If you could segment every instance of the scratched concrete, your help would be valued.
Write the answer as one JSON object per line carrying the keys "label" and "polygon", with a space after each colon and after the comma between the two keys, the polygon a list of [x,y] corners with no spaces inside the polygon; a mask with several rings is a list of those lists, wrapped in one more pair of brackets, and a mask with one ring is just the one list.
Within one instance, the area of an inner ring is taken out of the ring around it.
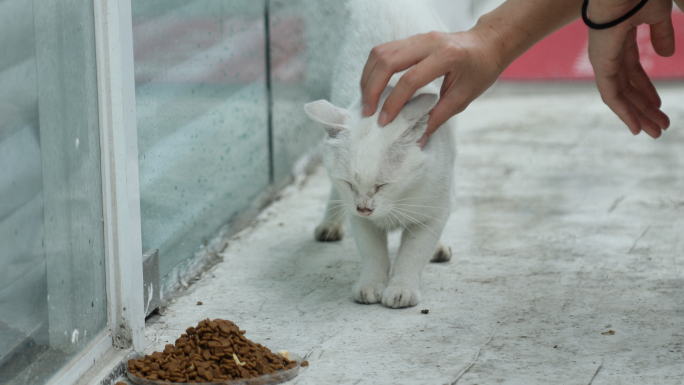
{"label": "scratched concrete", "polygon": [[322,168],[296,186],[292,186],[225,250],[223,262],[213,268],[147,328],[148,352],[159,349],[203,318],[227,318],[246,329],[248,337],[275,349],[287,349],[308,357],[310,364],[292,384],[450,384],[457,380],[457,384],[681,384],[684,370],[684,85],[662,86],[665,109],[672,118],[673,128],[658,140],[632,136],[600,100],[592,85],[498,86],[464,111],[459,120],[457,172],[459,204],[442,237],[455,250],[451,263],[429,265],[423,275],[421,303],[417,307],[399,310],[355,304],[350,290],[359,272],[358,256],[351,238],[335,244],[316,243],[312,232],[322,214],[329,184]]}

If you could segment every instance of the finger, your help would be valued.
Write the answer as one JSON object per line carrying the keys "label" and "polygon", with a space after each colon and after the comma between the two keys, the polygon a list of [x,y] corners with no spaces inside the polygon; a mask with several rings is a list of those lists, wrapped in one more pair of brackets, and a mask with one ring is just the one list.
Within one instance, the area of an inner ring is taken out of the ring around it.
{"label": "finger", "polygon": [[[460,107],[460,104],[456,100],[456,87],[455,87],[458,77],[454,72],[447,74],[444,78],[440,92],[440,99],[436,105],[432,109],[427,123],[426,136],[430,136],[432,134],[452,116],[456,113],[451,113],[451,107]],[[463,92],[463,88],[461,88],[460,92]]]}
{"label": "finger", "polygon": [[638,135],[641,130],[641,125],[634,110],[638,110],[622,93],[630,82],[622,66],[624,53],[632,51],[630,45],[636,45],[636,28],[632,28],[626,34],[618,33],[621,31],[598,31],[590,30],[589,35],[589,57],[596,76],[595,80],[603,102],[625,123],[633,135]]}
{"label": "finger", "polygon": [[423,87],[444,74],[449,70],[449,63],[439,59],[436,55],[430,55],[429,57],[414,66],[401,77],[396,86],[383,104],[378,123],[384,125],[392,121],[399,113],[403,107],[419,88]]}
{"label": "finger", "polygon": [[653,138],[656,139],[661,136],[662,132],[661,128],[655,123],[643,114],[637,115],[637,117],[640,123],[642,131],[643,131]]}
{"label": "finger", "polygon": [[369,116],[375,113],[379,98],[394,73],[402,71],[421,61],[429,55],[434,46],[434,42],[426,41],[426,35],[428,40],[432,40],[434,35],[429,34],[425,35],[417,35],[413,37],[388,43],[374,47],[369,55],[369,58],[364,68],[361,81],[362,99],[364,105],[363,116]]}
{"label": "finger", "polygon": [[650,103],[659,108],[662,106],[662,102],[655,87],[646,73],[640,64],[636,64],[636,68],[630,71],[629,78],[634,87],[644,94],[648,99]]}
{"label": "finger", "polygon": [[640,125],[641,130],[647,134],[651,137],[655,139],[659,138],[662,132],[659,126],[654,121],[650,119],[645,115],[640,112],[641,111],[636,110],[635,113]]}
{"label": "finger", "polygon": [[[647,103],[645,97],[640,98],[633,96],[634,89],[625,88],[623,92],[610,99],[603,99],[607,106],[627,125],[631,132],[635,135],[642,131],[646,132],[651,137],[656,138],[660,136],[661,132],[661,127],[643,112],[644,103]],[[641,109],[639,105],[638,106],[635,102],[641,105]]]}
{"label": "finger", "polygon": [[379,60],[384,56],[388,55],[397,51],[401,48],[402,44],[408,44],[408,43],[412,37],[394,41],[376,46],[369,51],[369,56],[363,70],[360,85],[363,90],[366,86],[369,78]]}
{"label": "finger", "polygon": [[363,70],[360,84],[362,89],[366,88],[369,79],[375,67],[380,59],[385,56],[399,52],[401,57],[407,53],[426,58],[437,45],[439,41],[444,37],[444,33],[435,31],[425,34],[419,34],[403,39],[394,41],[379,45],[370,50],[369,57]]}
{"label": "finger", "polygon": [[377,64],[378,59],[380,54],[383,50],[387,46],[392,43],[388,43],[373,47],[369,53],[368,57],[363,69],[361,78],[360,82],[360,86],[363,91],[367,83],[369,77],[372,72]]}
{"label": "finger", "polygon": [[664,57],[669,57],[673,55],[675,51],[675,39],[674,30],[671,18],[671,15],[661,22],[656,24],[650,25],[651,42],[656,53]]}
{"label": "finger", "polygon": [[363,90],[366,86],[369,78],[374,69],[381,57],[397,51],[401,46],[402,44],[406,44],[411,38],[406,39],[398,40],[390,42],[376,46],[369,51],[369,56],[363,70],[360,85]]}
{"label": "finger", "polygon": [[[669,118],[655,105],[649,101],[648,97],[636,88],[630,81],[628,71],[624,67],[618,74],[618,78],[619,88],[618,93],[622,95],[631,102],[630,108],[637,118],[643,123],[640,117],[640,114],[645,115],[647,119],[653,122],[660,128],[667,128],[669,125]],[[643,130],[643,125],[641,127]]]}
{"label": "finger", "polygon": [[454,93],[450,93],[442,97],[439,101],[433,108],[430,113],[427,126],[426,135],[430,136],[433,133],[448,120],[455,115],[465,110],[469,103],[467,97],[467,93],[462,90],[459,94]]}
{"label": "finger", "polygon": [[638,110],[625,96],[613,90],[614,86],[613,84],[604,84],[607,82],[597,78],[597,85],[603,101],[625,124],[634,135],[637,135],[641,130],[641,125],[634,110]]}
{"label": "finger", "polygon": [[651,121],[662,129],[667,129],[670,123],[669,118],[658,108],[654,105],[638,90],[632,86],[628,86],[625,91],[625,95],[633,105]]}
{"label": "finger", "polygon": [[377,64],[375,68],[369,77],[369,80],[366,85],[362,90],[362,101],[363,107],[362,114],[367,117],[375,114],[381,94],[384,91],[395,72],[392,70],[388,70],[385,68],[379,69]]}
{"label": "finger", "polygon": [[641,64],[638,48],[637,44],[634,44],[626,50],[623,62],[624,62],[628,73],[629,81],[632,84],[647,97],[650,102],[657,107],[660,107],[662,103],[657,91]]}
{"label": "finger", "polygon": [[639,110],[622,94],[626,86],[625,81],[620,79],[619,73],[614,75],[606,76],[600,76],[600,72],[596,71],[596,79],[597,87],[603,101],[628,127],[635,136],[641,131],[641,125],[635,113],[632,112],[633,108]]}

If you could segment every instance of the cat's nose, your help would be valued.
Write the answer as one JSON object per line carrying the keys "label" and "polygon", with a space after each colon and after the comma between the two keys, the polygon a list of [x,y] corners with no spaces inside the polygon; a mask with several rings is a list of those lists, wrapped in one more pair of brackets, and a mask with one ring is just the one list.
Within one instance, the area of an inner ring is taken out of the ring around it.
{"label": "cat's nose", "polygon": [[366,208],[362,208],[358,206],[357,207],[357,212],[364,216],[369,216],[373,211],[372,209]]}

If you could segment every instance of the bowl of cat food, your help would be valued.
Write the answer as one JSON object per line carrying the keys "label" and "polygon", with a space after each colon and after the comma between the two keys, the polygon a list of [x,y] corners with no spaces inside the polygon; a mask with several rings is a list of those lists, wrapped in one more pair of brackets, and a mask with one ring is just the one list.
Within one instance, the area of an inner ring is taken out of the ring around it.
{"label": "bowl of cat food", "polygon": [[245,331],[239,329],[237,325],[231,321],[219,319],[209,320],[202,320],[196,327],[190,327],[172,344],[167,344],[163,352],[156,351],[148,356],[133,352],[127,359],[127,376],[130,381],[139,385],[159,385],[200,383],[208,385],[259,385],[276,384],[287,381],[297,376],[301,366],[308,366],[308,362],[297,355],[284,350],[275,353],[259,343],[255,343],[244,337]]}

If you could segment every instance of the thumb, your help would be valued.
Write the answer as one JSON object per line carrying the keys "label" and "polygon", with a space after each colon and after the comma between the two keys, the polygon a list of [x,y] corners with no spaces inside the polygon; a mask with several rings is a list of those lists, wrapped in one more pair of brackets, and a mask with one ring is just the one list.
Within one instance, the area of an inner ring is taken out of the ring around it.
{"label": "thumb", "polygon": [[674,30],[671,18],[669,15],[666,19],[656,24],[650,25],[650,29],[651,41],[654,49],[657,54],[664,57],[668,57],[673,55],[675,51],[675,43]]}

